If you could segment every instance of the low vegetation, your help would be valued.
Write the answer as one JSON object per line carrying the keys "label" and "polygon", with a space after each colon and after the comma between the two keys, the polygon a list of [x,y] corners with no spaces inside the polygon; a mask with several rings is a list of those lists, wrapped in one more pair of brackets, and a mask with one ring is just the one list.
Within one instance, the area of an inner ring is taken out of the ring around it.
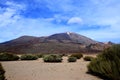
{"label": "low vegetation", "polygon": [[76,62],[77,60],[77,58],[75,57],[68,57],[68,62]]}
{"label": "low vegetation", "polygon": [[60,54],[59,52],[59,54],[61,57],[66,56],[68,55],[66,54]]}
{"label": "low vegetation", "polygon": [[19,58],[22,60],[37,60],[39,58],[37,56],[30,54],[27,54],[23,55]]}
{"label": "low vegetation", "polygon": [[79,59],[83,57],[83,54],[79,53],[76,53],[69,56],[72,57],[77,57],[75,58]]}
{"label": "low vegetation", "polygon": [[5,80],[5,71],[2,66],[0,62],[0,80]]}
{"label": "low vegetation", "polygon": [[102,54],[98,55],[97,58],[93,59],[88,66],[88,72],[95,75],[99,76],[103,78],[106,78],[110,80],[120,80],[120,43],[119,45],[115,45],[109,48],[104,50]]}
{"label": "low vegetation", "polygon": [[19,56],[13,54],[7,53],[0,53],[0,61],[12,61],[20,59],[19,58]]}
{"label": "low vegetation", "polygon": [[83,59],[86,61],[90,61],[94,59],[94,57],[90,56],[85,56]]}
{"label": "low vegetation", "polygon": [[43,58],[44,62],[62,62],[62,57],[60,55],[56,54],[48,54],[50,55],[45,55]]}
{"label": "low vegetation", "polygon": [[43,56],[43,54],[38,54],[36,55],[38,58],[42,58]]}

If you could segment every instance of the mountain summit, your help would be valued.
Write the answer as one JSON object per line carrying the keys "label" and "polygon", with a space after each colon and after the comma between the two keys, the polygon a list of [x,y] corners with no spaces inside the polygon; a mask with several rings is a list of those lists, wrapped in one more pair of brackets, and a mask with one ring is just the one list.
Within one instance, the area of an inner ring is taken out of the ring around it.
{"label": "mountain summit", "polygon": [[26,36],[22,36],[16,39],[11,40],[3,43],[0,43],[0,52],[8,52],[21,54],[24,53],[72,53],[81,52],[94,51],[98,51],[103,49],[104,47],[104,43],[101,43],[84,36],[76,33],[68,32],[64,32],[66,33],[60,33],[54,34],[46,37],[42,37]]}
{"label": "mountain summit", "polygon": [[65,43],[69,42],[70,44],[70,42],[73,43],[77,43],[87,45],[96,43],[98,42],[91,39],[76,33],[68,32],[64,33],[62,33],[54,34],[46,38],[48,42],[49,41],[52,40],[56,41],[54,40]]}

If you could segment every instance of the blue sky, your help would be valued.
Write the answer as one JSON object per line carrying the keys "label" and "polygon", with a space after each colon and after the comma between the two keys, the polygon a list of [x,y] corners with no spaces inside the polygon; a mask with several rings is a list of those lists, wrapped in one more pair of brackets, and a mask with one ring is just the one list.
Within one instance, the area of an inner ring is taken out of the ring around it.
{"label": "blue sky", "polygon": [[119,43],[120,37],[120,0],[73,0],[0,0],[0,42],[2,42],[10,40],[24,35],[37,36],[47,36],[55,33],[68,32],[75,32],[80,34],[91,38],[97,41],[100,41],[105,42],[110,41]]}

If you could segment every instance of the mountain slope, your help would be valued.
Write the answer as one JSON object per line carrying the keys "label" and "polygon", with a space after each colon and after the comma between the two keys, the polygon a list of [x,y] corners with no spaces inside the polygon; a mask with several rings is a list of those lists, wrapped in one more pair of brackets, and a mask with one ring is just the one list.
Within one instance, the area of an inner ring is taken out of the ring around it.
{"label": "mountain slope", "polygon": [[[27,36],[23,36],[13,40],[7,42],[1,43],[0,44],[0,52],[8,52],[21,54],[24,53],[69,53],[82,52],[93,51],[91,52],[96,51],[100,51],[104,48],[104,44],[102,42],[102,44],[98,42],[84,36],[74,33],[66,32],[67,33],[62,33],[54,34],[50,36],[46,37],[41,37]],[[95,45],[90,45],[93,44]]]}
{"label": "mountain slope", "polygon": [[68,42],[71,43],[77,43],[85,45],[88,45],[92,43],[92,44],[97,43],[97,42],[91,39],[86,37],[79,34],[68,32],[64,33],[56,34],[50,36],[46,38],[46,43],[48,40],[48,42],[53,40],[54,41],[66,43]]}

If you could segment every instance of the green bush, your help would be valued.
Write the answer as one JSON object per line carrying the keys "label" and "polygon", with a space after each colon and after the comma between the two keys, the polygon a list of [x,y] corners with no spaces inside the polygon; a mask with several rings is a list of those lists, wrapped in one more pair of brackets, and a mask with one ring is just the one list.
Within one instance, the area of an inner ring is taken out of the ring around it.
{"label": "green bush", "polygon": [[61,57],[65,56],[69,56],[66,54],[60,54]]}
{"label": "green bush", "polygon": [[49,55],[45,55],[43,58],[44,62],[62,62],[62,57],[59,55],[55,54],[51,54]]}
{"label": "green bush", "polygon": [[77,60],[77,58],[75,57],[68,57],[68,62],[76,62]]}
{"label": "green bush", "polygon": [[19,58],[19,56],[13,54],[7,53],[1,53],[0,56],[0,61],[12,61],[20,59]]}
{"label": "green bush", "polygon": [[119,45],[115,45],[109,48],[104,50],[102,54],[98,55],[97,58],[92,60],[88,66],[88,72],[95,75],[105,78],[112,80],[120,80],[120,43]]}
{"label": "green bush", "polygon": [[38,54],[36,55],[38,58],[42,58],[43,56],[43,54]]}
{"label": "green bush", "polygon": [[5,72],[5,71],[2,66],[0,62],[0,80],[5,80],[5,74],[4,76]]}
{"label": "green bush", "polygon": [[94,57],[90,56],[85,56],[83,59],[86,61],[90,61],[94,59]]}
{"label": "green bush", "polygon": [[26,55],[22,55],[20,59],[23,60],[34,60],[38,59],[38,57],[34,55],[30,54],[24,54]]}
{"label": "green bush", "polygon": [[78,59],[82,58],[84,56],[80,53],[77,53],[73,54],[69,57],[76,57]]}

